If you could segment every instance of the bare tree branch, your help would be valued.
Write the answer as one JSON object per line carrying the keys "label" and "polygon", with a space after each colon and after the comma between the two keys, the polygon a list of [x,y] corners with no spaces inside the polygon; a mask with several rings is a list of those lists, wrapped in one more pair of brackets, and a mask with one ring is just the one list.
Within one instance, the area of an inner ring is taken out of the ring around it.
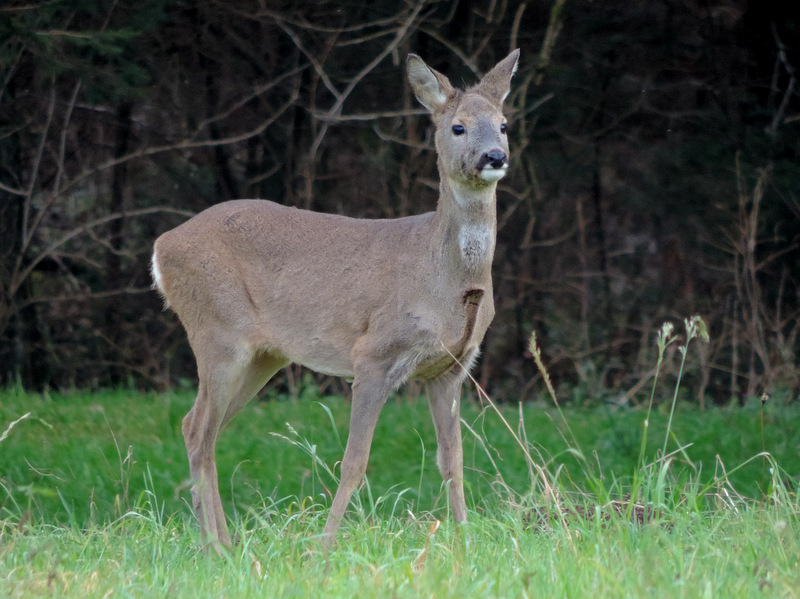
{"label": "bare tree branch", "polygon": [[167,207],[156,207],[135,210],[109,215],[95,219],[72,229],[50,244],[43,250],[23,269],[15,271],[12,275],[8,296],[14,296],[24,281],[44,259],[51,255],[60,247],[79,235],[91,229],[121,218],[128,218],[158,213],[178,214],[188,216],[193,214],[186,211]]}
{"label": "bare tree branch", "polygon": [[[210,125],[226,118],[256,98],[262,95],[268,91],[277,87],[285,80],[307,69],[309,65],[303,65],[280,74],[280,75],[267,83],[257,87],[250,93],[242,97],[225,110],[203,121],[197,126],[192,138],[197,136]],[[297,100],[296,92],[292,99]],[[218,143],[223,140],[217,140]]]}
{"label": "bare tree branch", "polygon": [[[339,94],[336,101],[327,113],[327,117],[338,117],[341,113],[342,106],[359,82],[389,55],[393,52],[406,36],[425,4],[425,0],[419,0],[404,22],[398,29],[393,40],[370,62],[352,79],[343,92]],[[313,163],[321,144],[327,132],[329,121],[325,120],[320,130],[317,134],[309,150],[309,161]]]}
{"label": "bare tree branch", "polygon": [[268,128],[288,109],[296,103],[298,93],[296,89],[291,97],[274,112],[268,119],[258,126],[252,129],[234,136],[213,140],[194,141],[192,137],[176,143],[159,146],[150,147],[135,151],[116,159],[111,159],[84,171],[67,184],[62,191],[63,193],[77,185],[87,178],[122,163],[141,158],[178,150],[192,149],[234,144],[249,139],[262,133]]}
{"label": "bare tree branch", "polygon": [[791,98],[794,94],[797,86],[797,80],[794,68],[788,59],[785,46],[779,36],[774,21],[771,24],[772,33],[778,50],[778,59],[789,75],[790,79],[788,84],[785,90],[780,104],[774,115],[771,123],[768,129],[769,134],[774,137],[779,127],[783,122]]}
{"label": "bare tree branch", "polygon": [[324,112],[320,111],[313,111],[312,115],[316,118],[323,121],[334,123],[360,121],[373,121],[386,118],[402,118],[412,116],[417,116],[427,114],[424,109],[409,109],[405,110],[385,111],[379,112],[354,114],[346,115],[333,115],[328,111]]}

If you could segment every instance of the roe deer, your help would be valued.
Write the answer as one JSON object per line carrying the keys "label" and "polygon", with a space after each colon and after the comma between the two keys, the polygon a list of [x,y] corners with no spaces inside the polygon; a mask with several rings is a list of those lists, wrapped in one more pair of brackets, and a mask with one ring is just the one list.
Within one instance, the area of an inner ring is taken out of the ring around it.
{"label": "roe deer", "polygon": [[449,488],[451,512],[457,522],[467,521],[462,475],[462,446],[459,410],[461,386],[494,313],[491,271],[496,231],[496,185],[508,169],[508,147],[502,106],[520,55],[517,49],[499,63],[475,86],[462,91],[452,87],[447,77],[429,67],[416,54],[407,58],[408,79],[418,100],[433,116],[441,191],[435,212],[395,219],[366,220],[305,211],[262,200],[238,200],[217,204],[156,239],[151,269],[157,288],[182,321],[197,362],[199,382],[198,398],[182,424],[189,460],[194,505],[204,537],[218,551],[231,543],[218,489],[215,448],[221,430],[278,370],[293,362],[326,374],[353,378],[349,436],[341,465],[341,477],[323,533],[323,545],[330,547],[352,495],[364,476],[377,419],[388,394],[410,378],[425,381],[438,442],[437,465]]}

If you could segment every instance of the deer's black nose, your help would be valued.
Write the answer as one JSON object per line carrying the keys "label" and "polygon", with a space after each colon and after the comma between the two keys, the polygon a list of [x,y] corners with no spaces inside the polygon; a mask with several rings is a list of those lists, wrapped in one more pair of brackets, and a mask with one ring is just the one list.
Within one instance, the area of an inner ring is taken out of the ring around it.
{"label": "deer's black nose", "polygon": [[499,169],[503,167],[507,162],[507,157],[505,153],[499,149],[495,149],[485,154],[484,164],[488,164],[495,169]]}

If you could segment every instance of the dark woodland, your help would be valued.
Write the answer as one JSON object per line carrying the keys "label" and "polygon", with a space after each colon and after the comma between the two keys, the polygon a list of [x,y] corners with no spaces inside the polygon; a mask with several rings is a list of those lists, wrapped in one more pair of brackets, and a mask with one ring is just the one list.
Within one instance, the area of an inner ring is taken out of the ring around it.
{"label": "dark woodland", "polygon": [[[800,90],[800,9],[795,1],[693,0],[369,1],[32,0],[0,6],[0,384],[53,389],[119,387],[155,389],[195,385],[194,361],[179,322],[150,288],[149,261],[155,237],[212,204],[234,198],[263,198],[318,211],[373,218],[397,217],[434,210],[438,184],[430,121],[409,90],[404,69],[406,54],[414,52],[459,85],[470,84],[516,46],[523,52],[507,104],[512,171],[498,186],[498,241],[494,264],[496,315],[474,376],[497,401],[535,400],[544,387],[527,348],[533,330],[562,400],[642,403],[656,362],[655,332],[667,320],[682,332],[684,318],[698,313],[708,325],[710,342],[690,345],[685,376],[686,399],[704,405],[733,403],[768,392],[792,402],[800,391]],[[338,392],[344,383],[291,368],[269,384],[290,393],[305,381]],[[679,360],[676,342],[665,366],[667,377]]]}

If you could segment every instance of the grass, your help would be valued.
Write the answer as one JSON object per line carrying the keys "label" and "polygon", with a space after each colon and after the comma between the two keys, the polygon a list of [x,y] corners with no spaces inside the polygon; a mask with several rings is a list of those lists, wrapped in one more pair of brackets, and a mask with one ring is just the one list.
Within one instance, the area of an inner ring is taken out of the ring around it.
{"label": "grass", "polygon": [[[532,508],[543,509],[549,499],[497,415],[472,403],[465,406],[465,420],[481,439],[465,432],[472,521],[462,533],[450,523],[433,460],[433,431],[424,401],[392,401],[385,408],[372,457],[368,484],[349,516],[336,550],[326,561],[317,552],[316,537],[321,531],[333,482],[310,454],[331,465],[340,457],[349,404],[340,398],[326,399],[327,410],[314,402],[278,401],[253,403],[231,426],[220,443],[220,471],[229,515],[241,541],[224,560],[204,554],[187,502],[186,462],[179,430],[180,415],[192,404],[190,395],[146,395],[118,392],[94,395],[42,396],[11,390],[0,395],[3,423],[24,411],[32,415],[17,424],[0,445],[3,501],[0,535],[0,593],[4,596],[287,596],[632,596],[654,594],[673,596],[798,596],[800,581],[796,485],[800,428],[796,408],[769,409],[765,422],[773,463],[757,458],[724,479],[717,463],[731,470],[761,452],[759,408],[699,412],[678,406],[671,425],[678,437],[693,440],[691,465],[676,460],[666,474],[666,492],[659,511],[636,525],[606,503],[633,486],[645,413],[600,408],[565,411],[570,427],[590,461],[582,461],[559,435],[555,411],[530,405],[522,408],[526,433],[558,493],[561,510],[543,519]],[[668,415],[667,405],[652,413],[647,455],[658,454]],[[642,497],[655,494],[660,471],[655,465],[653,474],[639,482]],[[517,429],[519,410],[502,407],[499,413]],[[482,447],[488,442],[503,485]],[[761,501],[743,500],[743,487]]]}
{"label": "grass", "polygon": [[[143,493],[152,492],[167,513],[188,512],[188,470],[179,421],[192,404],[193,394],[138,395],[124,390],[99,394],[37,395],[12,390],[0,393],[0,428],[28,411],[32,415],[17,424],[0,444],[0,515],[28,514],[24,517],[51,525],[74,524],[81,527],[114,519],[134,507]],[[218,446],[219,472],[227,513],[246,512],[250,506],[291,497],[321,502],[336,483],[307,452],[274,433],[315,446],[320,461],[332,465],[341,458],[349,411],[348,400],[332,397],[323,402],[287,400],[251,403],[225,431]],[[521,413],[532,448],[551,472],[561,468],[561,478],[587,490],[596,478],[609,488],[615,480],[628,485],[637,470],[644,412],[603,407],[570,409],[565,415],[587,461],[578,458],[561,436],[557,412],[539,405],[524,405]],[[376,497],[401,490],[412,511],[425,510],[444,518],[446,507],[435,462],[435,436],[425,400],[391,400],[385,407],[375,436],[368,474],[371,490]],[[692,466],[679,461],[675,468],[708,484],[723,465],[728,470],[746,463],[762,451],[760,407],[702,411],[678,405],[672,430],[681,443],[694,443],[687,451]],[[467,489],[472,508],[481,510],[498,501],[496,472],[481,442],[485,442],[506,484],[521,495],[532,485],[526,459],[497,416],[469,401],[463,408],[464,420],[483,440],[464,430]],[[800,416],[796,407],[767,407],[765,419],[767,452],[791,475],[800,474]],[[756,458],[731,474],[729,484],[745,497],[759,498],[771,482],[764,460]],[[646,455],[654,456],[661,448],[668,408],[663,404],[652,414]],[[500,409],[515,430],[519,426],[519,412],[516,406]]]}
{"label": "grass", "polygon": [[[446,494],[434,464],[435,438],[425,400],[390,400],[385,407],[374,442],[367,482],[354,500],[334,551],[326,557],[317,549],[346,436],[349,402],[339,397],[302,401],[275,398],[250,404],[223,435],[218,448],[221,489],[237,544],[224,558],[205,554],[188,502],[188,471],[179,422],[194,400],[190,393],[148,394],[120,391],[97,394],[30,394],[14,388],[0,394],[0,595],[12,597],[318,597],[457,597],[639,597],[800,597],[800,503],[796,494],[800,469],[800,415],[796,406],[754,405],[701,412],[672,400],[635,411],[607,406],[565,409],[534,404],[489,408],[469,399],[464,405],[466,482],[471,521],[462,529],[448,519]],[[658,341],[665,346],[675,340],[662,331]]]}
{"label": "grass", "polygon": [[314,533],[319,531],[323,513],[311,507],[248,534],[226,559],[220,559],[197,552],[198,539],[181,518],[158,522],[143,512],[99,528],[84,530],[68,527],[7,534],[3,544],[0,592],[9,597],[46,596],[220,597],[224,596],[313,597],[326,596],[397,597],[522,597],[526,596],[611,597],[651,595],[673,597],[796,597],[798,586],[796,522],[779,510],[728,511],[711,516],[671,513],[668,521],[633,527],[618,519],[603,527],[592,521],[577,521],[570,527],[535,531],[507,513],[475,517],[461,535],[445,522],[433,535],[430,521],[398,518],[362,522],[348,527],[336,550],[327,560],[315,553]]}

